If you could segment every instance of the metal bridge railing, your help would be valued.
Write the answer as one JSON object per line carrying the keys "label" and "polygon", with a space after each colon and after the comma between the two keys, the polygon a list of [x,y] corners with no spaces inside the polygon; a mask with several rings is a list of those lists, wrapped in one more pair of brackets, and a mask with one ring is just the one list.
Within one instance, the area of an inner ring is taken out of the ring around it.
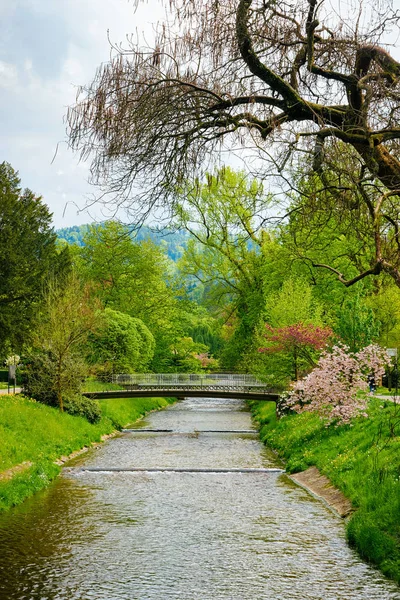
{"label": "metal bridge railing", "polygon": [[113,382],[124,387],[142,386],[149,387],[164,387],[166,388],[188,386],[204,387],[245,388],[264,388],[267,386],[251,374],[202,374],[180,373],[155,374],[153,373],[136,373],[134,374],[117,374],[113,376]]}

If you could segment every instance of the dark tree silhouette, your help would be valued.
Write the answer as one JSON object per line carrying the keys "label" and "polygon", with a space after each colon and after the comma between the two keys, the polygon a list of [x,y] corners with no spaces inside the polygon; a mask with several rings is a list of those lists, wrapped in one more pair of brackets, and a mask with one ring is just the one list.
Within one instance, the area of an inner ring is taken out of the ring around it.
{"label": "dark tree silhouette", "polygon": [[21,351],[23,345],[29,341],[32,333],[32,323],[36,315],[43,291],[44,282],[51,276],[60,278],[68,272],[71,266],[68,248],[58,251],[55,234],[51,222],[52,216],[42,198],[28,189],[22,190],[19,176],[9,163],[4,162],[0,164],[0,345],[5,351],[14,350]]}

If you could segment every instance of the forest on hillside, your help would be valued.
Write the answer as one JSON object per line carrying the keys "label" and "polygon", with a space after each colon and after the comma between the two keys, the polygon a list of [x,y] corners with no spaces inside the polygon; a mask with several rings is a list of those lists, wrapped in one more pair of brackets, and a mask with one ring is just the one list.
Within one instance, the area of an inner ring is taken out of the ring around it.
{"label": "forest on hillside", "polygon": [[[133,225],[127,227],[133,240],[137,242],[148,240],[152,241],[156,246],[162,246],[169,258],[176,262],[182,256],[189,237],[187,231],[177,231],[168,227],[160,228],[156,226],[152,227],[145,225],[137,227]],[[66,241],[68,244],[72,244],[80,246],[84,246],[84,239],[91,226],[86,224],[57,229],[56,232],[58,239]],[[102,222],[96,225],[100,228],[106,223]]]}

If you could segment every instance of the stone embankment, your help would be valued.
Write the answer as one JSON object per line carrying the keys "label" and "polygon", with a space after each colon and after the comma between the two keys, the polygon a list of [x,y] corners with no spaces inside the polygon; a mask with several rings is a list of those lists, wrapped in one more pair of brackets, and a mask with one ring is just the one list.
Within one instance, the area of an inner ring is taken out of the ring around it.
{"label": "stone embankment", "polygon": [[352,504],[348,498],[346,498],[342,492],[333,486],[330,480],[319,472],[317,468],[313,466],[302,472],[291,475],[291,479],[308,491],[316,498],[323,501],[328,507],[341,517],[344,518],[348,516],[353,510]]}

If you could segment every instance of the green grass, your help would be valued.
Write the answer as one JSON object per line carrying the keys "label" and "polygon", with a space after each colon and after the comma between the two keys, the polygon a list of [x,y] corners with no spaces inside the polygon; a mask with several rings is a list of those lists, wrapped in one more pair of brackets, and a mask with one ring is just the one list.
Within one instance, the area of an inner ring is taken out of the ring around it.
{"label": "green grass", "polygon": [[88,378],[85,382],[83,386],[85,392],[109,391],[112,390],[120,390],[124,388],[120,385],[115,383],[103,381],[92,378]]}
{"label": "green grass", "polygon": [[267,444],[276,450],[281,457],[285,459],[287,471],[291,473],[304,470],[314,465],[325,475],[350,499],[356,511],[347,524],[347,539],[364,559],[379,567],[384,574],[400,583],[400,407],[389,401],[374,399],[370,401],[369,418],[357,418],[351,426],[328,427],[314,414],[289,415],[277,420],[274,405],[269,403],[254,403],[252,407],[253,415],[260,425],[260,438]]}
{"label": "green grass", "polygon": [[[393,386],[390,392],[387,387],[378,387],[375,393],[380,396],[382,395],[391,397],[395,396],[396,392],[396,388],[394,387]],[[398,388],[397,393],[398,396],[400,392],[400,391]]]}
{"label": "green grass", "polygon": [[0,473],[24,462],[33,462],[31,467],[9,480],[0,479],[0,510],[8,509],[49,484],[50,481],[56,477],[60,470],[53,462],[62,455],[68,455],[91,443],[100,441],[101,436],[134,422],[149,411],[165,407],[174,401],[173,399],[150,398],[109,399],[101,402],[103,416],[99,423],[92,425],[86,419],[62,413],[57,409],[38,403],[21,395],[13,396],[0,396]]}
{"label": "green grass", "polygon": [[127,399],[108,399],[99,401],[101,405],[103,418],[108,418],[113,424],[115,428],[120,429],[125,426],[133,423],[150,411],[164,408],[176,400],[169,398],[129,398]]}

